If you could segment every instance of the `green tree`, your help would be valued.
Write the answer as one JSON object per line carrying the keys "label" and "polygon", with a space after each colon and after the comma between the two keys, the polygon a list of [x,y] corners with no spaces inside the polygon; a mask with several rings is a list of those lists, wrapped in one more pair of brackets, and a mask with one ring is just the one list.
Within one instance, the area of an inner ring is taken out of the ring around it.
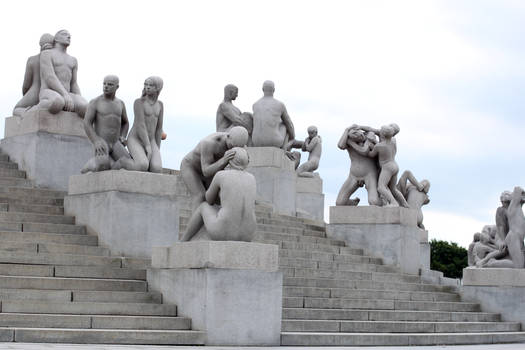
{"label": "green tree", "polygon": [[456,278],[462,278],[463,267],[464,268],[468,266],[467,250],[453,242],[449,242],[433,239],[430,241],[431,253],[431,269],[443,272],[445,277]]}

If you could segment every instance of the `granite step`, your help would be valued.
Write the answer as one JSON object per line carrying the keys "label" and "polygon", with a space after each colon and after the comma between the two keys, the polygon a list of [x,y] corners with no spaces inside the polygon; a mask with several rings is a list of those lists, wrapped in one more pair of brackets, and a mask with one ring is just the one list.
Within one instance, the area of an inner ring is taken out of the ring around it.
{"label": "granite step", "polygon": [[26,177],[26,173],[25,171],[19,170],[16,168],[8,168],[0,167],[0,179],[3,178],[20,178],[25,179]]}
{"label": "granite step", "polygon": [[347,320],[370,321],[408,321],[419,322],[421,321],[434,322],[438,321],[443,322],[496,322],[501,321],[500,315],[495,313],[479,312],[467,312],[435,311],[431,312],[425,311],[401,310],[372,310],[350,309],[330,309],[308,308],[283,308],[283,320],[295,319],[308,320]]}
{"label": "granite step", "polygon": [[284,277],[293,277],[316,278],[358,280],[369,280],[383,282],[398,282],[417,283],[421,282],[420,277],[415,275],[408,275],[396,273],[372,272],[350,271],[342,271],[323,269],[280,267],[279,270],[283,272]]}
{"label": "granite step", "polygon": [[69,301],[80,302],[120,302],[129,303],[133,302],[142,303],[153,303],[160,304],[162,301],[162,297],[161,293],[152,291],[146,292],[132,292],[110,291],[71,291],[72,295]]}
{"label": "granite step", "polygon": [[184,317],[176,317],[172,316],[168,317],[160,316],[117,316],[95,315],[76,315],[54,314],[38,314],[16,313],[0,313],[0,327],[16,327],[39,328],[43,327],[50,328],[112,329],[123,329],[152,330],[156,329],[163,330],[189,330],[191,326],[191,319]]}
{"label": "granite step", "polygon": [[336,261],[346,263],[361,263],[382,264],[382,259],[363,255],[353,255],[349,254],[341,255],[336,253],[316,252],[301,250],[285,249],[281,248],[279,251],[279,258],[291,258],[311,260],[321,261],[328,262]]}
{"label": "granite step", "polygon": [[499,332],[477,333],[368,333],[325,333],[313,332],[309,333],[293,332],[283,332],[281,335],[281,345],[286,346],[395,346],[436,345],[488,344],[507,343],[519,343],[525,341],[525,332]]}
{"label": "granite step", "polygon": [[0,156],[0,161],[4,162],[8,162],[9,160],[9,156],[6,154],[1,153]]}
{"label": "granite step", "polygon": [[[21,231],[26,232],[44,232],[48,233],[71,234],[79,234],[86,235],[86,230],[85,226],[66,224],[40,223],[34,223],[30,222],[24,223],[0,223],[0,227],[9,224],[19,225]],[[18,227],[17,225],[12,227]]]}
{"label": "granite step", "polygon": [[38,232],[27,232],[5,231],[0,231],[0,242],[6,242],[33,243],[31,242],[46,244],[51,243],[71,245],[97,246],[98,242],[98,237],[93,235],[71,234],[48,233]]}
{"label": "granite step", "polygon": [[282,283],[286,286],[307,287],[328,288],[362,289],[368,289],[394,291],[413,291],[436,292],[448,292],[455,291],[455,288],[447,286],[419,283],[384,282],[382,281],[339,279],[323,278],[300,277],[285,277]]}
{"label": "granite step", "polygon": [[0,192],[0,203],[4,203],[16,205],[40,205],[59,206],[63,207],[64,203],[63,198],[42,197],[34,196],[20,196],[16,194],[8,193],[4,193]]}
{"label": "granite step", "polygon": [[334,320],[282,320],[282,332],[332,332],[365,333],[454,333],[477,332],[517,332],[521,331],[521,324],[518,322],[435,322],[421,321],[417,322],[403,321],[356,321]]}
{"label": "granite step", "polygon": [[28,204],[14,204],[8,203],[8,212],[32,213],[40,214],[55,215],[64,215],[64,207],[55,205]]}
{"label": "granite step", "polygon": [[0,338],[4,341],[9,341],[33,343],[56,343],[79,344],[134,344],[157,345],[204,345],[206,333],[200,331],[184,330],[129,330],[113,329],[109,330],[97,329],[76,329],[54,328],[17,328],[0,328]]}
{"label": "granite step", "polygon": [[146,280],[146,269],[114,268],[106,266],[55,266],[54,271],[54,276],[59,277],[82,278],[112,279],[141,280]]}
{"label": "granite step", "polygon": [[281,233],[277,233],[262,231],[256,232],[255,239],[268,240],[295,242],[314,243],[330,245],[337,246],[345,246],[346,243],[344,241],[326,238],[309,236]]}
{"label": "granite step", "polygon": [[33,197],[43,198],[62,199],[68,194],[64,191],[59,191],[47,189],[37,188],[27,188],[11,186],[5,186],[0,189],[0,196],[7,195],[12,196],[16,196],[24,198]]}
{"label": "granite step", "polygon": [[296,308],[341,309],[355,309],[378,310],[404,310],[427,311],[440,311],[473,312],[480,311],[480,307],[478,303],[456,302],[448,302],[442,301],[438,302],[424,301],[414,301],[387,299],[363,299],[333,298],[311,297],[283,297],[283,307],[288,308]]}
{"label": "granite step", "polygon": [[48,314],[70,314],[93,315],[127,315],[150,316],[177,316],[177,309],[176,305],[168,304],[139,303],[109,302],[71,302],[65,303],[61,302],[39,301],[32,301],[29,303],[25,301],[15,300],[2,301],[2,312],[11,313],[25,313]]}
{"label": "granite step", "polygon": [[5,169],[18,169],[18,164],[14,162],[2,160],[0,160],[0,168]]}
{"label": "granite step", "polygon": [[50,265],[60,265],[83,266],[97,266],[114,267],[118,268],[122,267],[122,262],[120,257],[99,256],[91,255],[69,254],[47,253],[38,253],[18,252],[0,251],[0,263],[19,264]]}
{"label": "granite step", "polygon": [[309,297],[332,298],[363,299],[386,299],[401,300],[424,301],[461,301],[458,293],[436,292],[395,291],[389,290],[350,289],[344,288],[326,288],[304,287],[295,287],[285,286],[283,290],[283,297]]}
{"label": "granite step", "polygon": [[23,178],[15,177],[0,177],[0,186],[3,187],[12,187],[16,186],[18,188],[24,188],[29,189],[33,187],[33,184],[31,180]]}
{"label": "granite step", "polygon": [[314,260],[290,258],[285,258],[281,257],[279,260],[279,265],[282,267],[307,268],[312,269],[320,269],[338,271],[348,271],[371,272],[385,272],[390,273],[399,272],[398,268],[391,266],[374,264],[364,263],[359,263],[347,264],[332,262],[322,262]]}
{"label": "granite step", "polygon": [[0,237],[0,251],[8,251],[13,252],[17,251],[21,252],[44,253],[74,254],[104,256],[109,256],[110,251],[106,248],[96,246],[72,244],[44,243],[34,243],[2,240]]}
{"label": "granite step", "polygon": [[145,281],[137,280],[110,279],[76,278],[42,277],[18,276],[4,276],[0,275],[0,289],[10,289],[65,290],[107,291],[122,291],[147,292],[147,284]]}
{"label": "granite step", "polygon": [[73,216],[57,215],[40,214],[36,213],[22,212],[14,212],[11,211],[7,212],[0,212],[0,222],[5,222],[28,223],[40,223],[63,224],[69,224],[74,225],[75,219]]}

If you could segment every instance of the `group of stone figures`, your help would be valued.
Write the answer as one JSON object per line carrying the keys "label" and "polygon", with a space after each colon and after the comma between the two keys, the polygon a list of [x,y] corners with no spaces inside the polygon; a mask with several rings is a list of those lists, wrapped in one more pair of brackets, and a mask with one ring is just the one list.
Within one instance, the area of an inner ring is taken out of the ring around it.
{"label": "group of stone figures", "polygon": [[501,206],[497,208],[495,217],[496,225],[487,225],[483,227],[482,231],[474,234],[473,241],[469,246],[468,251],[468,263],[470,267],[485,268],[525,268],[525,249],[524,245],[525,231],[525,219],[522,206],[525,202],[525,191],[520,187],[515,187],[513,192],[505,191],[500,195]]}
{"label": "group of stone figures", "polygon": [[418,210],[417,225],[424,230],[422,206],[429,203],[428,193],[431,183],[427,180],[418,181],[410,171],[405,171],[397,181],[399,168],[395,160],[397,149],[395,137],[400,131],[398,124],[383,125],[379,130],[365,126],[359,126],[355,124],[345,129],[338,143],[338,147],[343,150],[347,150],[351,161],[350,174],[340,190],[336,200],[336,205],[358,205],[360,198],[350,199],[351,195],[360,187],[365,186],[368,194],[368,201],[370,205],[381,206],[400,206]]}
{"label": "group of stone figures", "polygon": [[[233,85],[227,85],[224,90],[224,99],[217,110],[216,119],[217,132],[206,137],[182,160],[181,169],[182,177],[190,192],[193,213],[182,240],[201,239],[251,241],[256,225],[254,212],[256,187],[255,178],[245,170],[249,162],[246,146],[282,148],[295,164],[298,176],[311,177],[319,165],[322,150],[321,139],[315,126],[308,127],[308,137],[303,141],[295,140],[294,127],[284,104],[273,97],[275,88],[273,82],[267,80],[263,85],[264,96],[253,105],[253,113],[243,113],[231,103],[238,96],[238,89]],[[61,30],[54,36],[45,33],[40,40],[41,53],[28,59],[23,86],[23,97],[15,106],[13,115],[22,118],[28,113],[34,111],[45,111],[54,114],[64,111],[73,112],[83,119],[84,129],[94,148],[94,155],[82,169],[82,173],[121,169],[159,173],[163,170],[159,147],[167,135],[162,131],[164,106],[158,99],[164,83],[160,77],[150,77],[145,80],[142,96],[134,101],[134,123],[128,135],[129,124],[124,102],[115,97],[120,82],[116,75],[105,76],[103,83],[103,94],[87,103],[81,95],[77,80],[78,60],[66,53],[72,37],[68,31]],[[300,152],[291,152],[291,148],[299,148],[309,153],[308,161],[299,166]]]}

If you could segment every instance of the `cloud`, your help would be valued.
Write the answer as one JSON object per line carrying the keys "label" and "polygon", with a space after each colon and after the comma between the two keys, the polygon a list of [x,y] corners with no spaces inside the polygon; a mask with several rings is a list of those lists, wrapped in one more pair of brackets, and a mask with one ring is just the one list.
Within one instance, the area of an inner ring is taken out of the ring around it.
{"label": "cloud", "polygon": [[467,248],[472,241],[473,234],[480,231],[484,225],[493,224],[492,222],[484,222],[468,216],[464,216],[456,213],[452,213],[444,211],[435,211],[424,211],[424,224],[429,232],[429,240],[435,239],[454,242],[461,246]]}

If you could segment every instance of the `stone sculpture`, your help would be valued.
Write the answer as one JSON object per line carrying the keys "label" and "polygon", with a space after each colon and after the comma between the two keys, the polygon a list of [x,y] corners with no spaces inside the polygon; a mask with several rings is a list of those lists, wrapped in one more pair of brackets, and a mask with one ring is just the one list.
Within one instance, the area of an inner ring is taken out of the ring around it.
{"label": "stone sculpture", "polygon": [[425,229],[423,222],[423,217],[422,206],[427,204],[431,201],[428,196],[428,192],[430,187],[430,182],[426,179],[419,182],[417,180],[411,172],[407,170],[401,176],[397,185],[397,189],[399,190],[406,200],[408,204],[409,208],[417,210],[417,224],[421,229]]}
{"label": "stone sculpture", "polygon": [[235,126],[228,132],[219,132],[211,134],[200,141],[194,149],[183,158],[180,168],[182,177],[191,195],[191,200],[192,210],[195,210],[205,199],[206,190],[210,184],[215,174],[226,167],[234,157],[236,152],[231,148],[238,147],[245,147],[248,140],[248,131],[243,127],[239,126]]}
{"label": "stone sculpture", "polygon": [[284,149],[290,140],[295,139],[294,127],[284,104],[273,97],[275,89],[273,81],[265,81],[262,88],[264,96],[253,105],[253,121],[252,144],[255,147],[275,147]]}
{"label": "stone sculpture", "polygon": [[503,192],[500,199],[503,205],[497,209],[496,216],[497,225],[488,225],[484,227],[481,233],[475,233],[473,242],[469,245],[469,266],[478,268],[489,267],[525,268],[525,248],[524,244],[525,232],[525,218],[523,212],[522,206],[525,201],[525,191],[520,187],[515,187],[512,193],[507,191]]}
{"label": "stone sculpture", "polygon": [[376,159],[369,156],[370,147],[376,143],[375,137],[369,137],[355,124],[350,127],[346,128],[338,143],[338,147],[343,150],[347,150],[351,161],[349,175],[339,192],[336,201],[336,205],[358,205],[360,198],[350,199],[351,196],[359,187],[366,186],[368,194],[368,201],[370,205],[382,206],[382,202],[377,191],[377,184],[379,171]]}
{"label": "stone sculpture", "polygon": [[[318,133],[317,127],[311,125],[307,130],[309,136],[303,141],[295,140],[289,141],[285,148],[287,156],[296,163],[296,172],[299,177],[312,177],[314,176],[313,172],[318,169],[322,150],[322,141]],[[309,152],[308,161],[299,166],[301,155],[299,152],[289,152],[293,148],[299,148],[304,152]]]}
{"label": "stone sculpture", "polygon": [[[41,86],[40,71],[40,54],[29,57],[27,61],[22,90],[23,94],[23,98],[17,103],[13,111],[13,116],[20,116],[32,107],[37,105],[39,101],[39,95]],[[53,48],[54,36],[50,34],[46,33],[41,36],[39,43],[40,47],[40,52]]]}
{"label": "stone sculpture", "polygon": [[141,98],[135,99],[134,106],[134,122],[128,137],[127,144],[131,157],[123,157],[118,160],[113,168],[118,169],[122,168],[127,170],[142,171],[147,171],[155,173],[161,173],[162,169],[162,162],[160,152],[161,141],[163,130],[163,103],[157,99],[163,87],[163,81],[160,77],[152,76],[145,80]]}
{"label": "stone sculpture", "polygon": [[243,126],[248,132],[251,135],[253,127],[253,117],[251,113],[246,112],[242,113],[232,102],[238,97],[238,89],[234,84],[229,84],[224,87],[224,99],[219,106],[216,115],[216,132],[226,132],[235,126]]}
{"label": "stone sculpture", "polygon": [[65,52],[70,44],[71,36],[69,32],[65,30],[59,30],[54,37],[54,47],[49,50],[42,51],[40,55],[40,70],[41,84],[38,108],[49,111],[50,113],[55,114],[63,110],[72,112],[76,112],[79,116],[83,118],[87,107],[87,102],[81,95],[77,80],[77,74],[78,64],[76,59]]}
{"label": "stone sculpture", "polygon": [[127,132],[128,134],[129,124],[125,106],[123,102],[115,96],[117,90],[119,86],[119,78],[113,75],[109,75],[104,78],[103,85],[103,94],[94,99],[89,103],[84,120],[84,127],[86,134],[94,146],[94,157],[89,160],[81,171],[82,173],[99,171],[111,169],[120,158],[124,157],[128,158],[130,157],[125,147]]}
{"label": "stone sculpture", "polygon": [[[254,176],[245,170],[249,162],[248,154],[245,148],[236,147],[231,150],[233,155],[226,168],[216,173],[205,195],[206,201],[199,205],[190,218],[186,232],[181,236],[181,241],[197,240],[252,241],[256,228],[255,206],[256,188],[256,181]],[[220,198],[220,206],[214,204]]]}

